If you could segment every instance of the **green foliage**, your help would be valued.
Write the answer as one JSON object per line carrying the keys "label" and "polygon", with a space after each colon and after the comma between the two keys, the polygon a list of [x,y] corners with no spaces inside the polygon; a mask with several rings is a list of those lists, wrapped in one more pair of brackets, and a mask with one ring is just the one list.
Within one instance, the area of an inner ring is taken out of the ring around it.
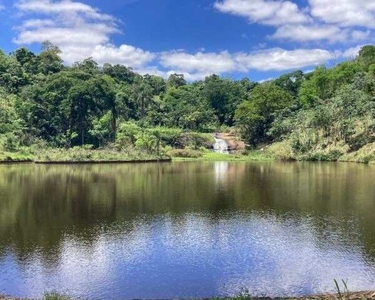
{"label": "green foliage", "polygon": [[253,89],[255,85],[246,80],[238,81],[233,81],[226,79],[220,77],[216,75],[213,75],[206,78],[204,82],[203,95],[207,100],[209,104],[214,110],[216,116],[221,124],[232,126],[234,122],[234,112],[237,106],[247,98],[249,91]]}
{"label": "green foliage", "polygon": [[304,79],[304,75],[302,71],[295,71],[281,76],[274,81],[275,84],[286,91],[286,92],[290,93],[291,96],[295,98],[297,97],[303,81]]}
{"label": "green foliage", "polygon": [[359,53],[359,57],[358,59],[359,63],[361,63],[366,70],[369,70],[369,67],[373,65],[375,62],[375,46],[371,45],[363,46]]}
{"label": "green foliage", "polygon": [[293,104],[293,100],[291,95],[280,87],[273,83],[265,83],[255,87],[251,93],[249,99],[238,106],[235,116],[236,124],[241,130],[242,134],[251,145],[256,146],[258,143],[267,141],[268,137],[267,133],[274,119],[274,113],[279,110],[284,109]]}
{"label": "green foliage", "polygon": [[171,157],[186,158],[196,158],[203,157],[203,153],[200,151],[189,149],[174,149],[168,153]]}
{"label": "green foliage", "polygon": [[208,134],[195,132],[184,132],[179,135],[172,146],[176,148],[185,148],[187,147],[195,149],[206,148],[208,149],[212,147],[215,142],[214,138],[212,134]]}
{"label": "green foliage", "polygon": [[312,107],[322,101],[324,101],[334,96],[337,91],[342,87],[353,82],[358,73],[359,73],[363,70],[356,60],[352,62],[344,62],[332,69],[327,69],[323,66],[319,67],[303,82],[299,91],[299,99],[301,104],[305,107]]}
{"label": "green foliage", "polygon": [[142,131],[141,127],[140,127],[134,122],[125,122],[120,124],[118,130],[116,138],[116,144],[119,149],[124,149],[130,146],[134,145],[137,139],[137,134]]}
{"label": "green foliage", "polygon": [[54,292],[50,293],[43,294],[45,295],[43,296],[42,300],[72,300],[74,299],[64,295],[62,295],[58,293]]}
{"label": "green foliage", "polygon": [[97,145],[100,146],[104,145],[114,140],[115,131],[113,127],[113,115],[111,111],[108,111],[108,112],[98,119],[94,119],[92,122],[92,128],[93,129],[89,130],[89,134],[96,139],[98,140]]}
{"label": "green foliage", "polygon": [[157,127],[147,128],[143,128],[134,122],[124,122],[119,125],[119,127],[116,139],[116,145],[118,149],[126,149],[130,147],[134,147],[138,149],[144,150],[150,153],[161,153],[162,150],[167,147],[183,149],[188,147],[194,149],[207,148],[211,148],[214,143],[214,139],[212,135],[203,133],[193,132],[185,132],[178,128]]}
{"label": "green foliage", "polygon": [[187,84],[187,83],[185,79],[183,74],[171,74],[168,79],[167,84],[169,88],[178,88]]}
{"label": "green foliage", "polygon": [[205,131],[213,131],[217,126],[217,119],[212,108],[203,97],[200,85],[196,84],[186,85],[179,88],[172,87],[168,89],[166,93],[162,97],[160,105],[162,109],[163,114],[161,117],[160,122],[163,126],[170,127],[178,127],[186,130]]}
{"label": "green foliage", "polygon": [[372,154],[366,156],[363,149],[375,142],[375,46],[364,46],[357,59],[339,64],[333,68],[319,67],[313,72],[304,75],[302,71],[295,71],[281,76],[275,80],[260,84],[252,82],[248,79],[232,80],[214,75],[209,76],[202,81],[188,83],[182,74],[173,74],[167,79],[152,75],[139,75],[126,66],[106,64],[100,67],[91,57],[71,66],[64,66],[57,47],[47,41],[42,46],[42,50],[38,55],[23,47],[8,55],[0,50],[0,150],[7,155],[24,151],[34,155],[34,149],[66,148],[86,149],[86,145],[91,145],[95,149],[143,153],[156,156],[162,155],[172,149],[199,151],[212,148],[214,141],[213,132],[232,131],[232,126],[236,124],[235,132],[240,132],[245,141],[252,147],[264,147],[268,144],[276,143],[266,150],[283,159],[330,160],[345,159],[372,162]]}

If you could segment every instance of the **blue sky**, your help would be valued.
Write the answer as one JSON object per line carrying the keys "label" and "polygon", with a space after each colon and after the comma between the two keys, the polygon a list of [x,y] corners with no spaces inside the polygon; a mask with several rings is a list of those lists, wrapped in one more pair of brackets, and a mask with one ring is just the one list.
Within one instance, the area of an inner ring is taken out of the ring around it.
{"label": "blue sky", "polygon": [[61,48],[64,61],[68,65],[88,57],[92,57],[101,64],[108,62],[113,64],[118,63],[133,67],[138,72],[160,75],[165,77],[174,72],[183,73],[188,80],[197,80],[214,73],[233,78],[247,77],[255,81],[265,80],[296,69],[308,71],[321,64],[332,65],[340,61],[354,57],[362,45],[373,43],[373,30],[375,26],[375,0],[199,0],[32,0],[0,0],[0,19],[2,30],[0,37],[0,47],[7,53],[23,45],[37,52],[43,40],[49,40]]}

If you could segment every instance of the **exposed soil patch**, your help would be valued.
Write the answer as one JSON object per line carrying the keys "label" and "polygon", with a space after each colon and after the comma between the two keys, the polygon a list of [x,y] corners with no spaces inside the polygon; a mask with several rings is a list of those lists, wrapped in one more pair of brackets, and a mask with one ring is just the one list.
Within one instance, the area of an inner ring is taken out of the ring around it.
{"label": "exposed soil patch", "polygon": [[217,137],[226,141],[229,147],[229,150],[232,151],[241,151],[245,149],[246,148],[246,144],[237,136],[232,133],[217,133]]}

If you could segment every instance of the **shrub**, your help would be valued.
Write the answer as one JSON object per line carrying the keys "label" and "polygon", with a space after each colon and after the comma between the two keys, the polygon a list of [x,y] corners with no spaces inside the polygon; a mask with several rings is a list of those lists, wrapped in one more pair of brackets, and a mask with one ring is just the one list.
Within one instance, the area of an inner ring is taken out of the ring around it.
{"label": "shrub", "polygon": [[215,141],[213,136],[212,135],[212,134],[203,133],[191,132],[184,132],[186,133],[181,133],[179,137],[177,138],[176,142],[173,146],[177,148],[184,149],[182,148],[190,147],[196,149],[200,149],[198,148],[203,147],[207,149],[212,148],[213,145]]}
{"label": "shrub", "polygon": [[199,151],[195,150],[187,149],[176,149],[171,151],[170,150],[169,155],[172,157],[189,158],[199,158],[203,156],[203,153]]}

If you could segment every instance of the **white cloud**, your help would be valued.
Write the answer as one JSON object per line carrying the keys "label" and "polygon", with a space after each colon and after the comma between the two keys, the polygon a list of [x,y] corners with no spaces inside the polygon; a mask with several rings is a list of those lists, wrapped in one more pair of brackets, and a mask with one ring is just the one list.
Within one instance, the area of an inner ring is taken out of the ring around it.
{"label": "white cloud", "polygon": [[359,46],[349,48],[344,51],[342,55],[343,58],[353,59],[353,58],[357,57],[362,47],[366,45],[357,45]]}
{"label": "white cloud", "polygon": [[23,0],[16,3],[15,5],[20,11],[36,13],[41,14],[55,14],[59,15],[64,14],[66,15],[71,14],[75,15],[78,14],[82,14],[92,19],[106,21],[115,20],[112,16],[102,13],[97,9],[85,4],[79,2],[75,2],[68,0],[54,2],[49,0]]}
{"label": "white cloud", "polygon": [[6,8],[4,5],[0,4],[0,11],[7,9]]}
{"label": "white cloud", "polygon": [[285,40],[289,40],[301,42],[317,41],[322,40],[327,40],[332,42],[339,40],[343,40],[347,38],[347,34],[338,27],[334,26],[320,26],[290,25],[286,25],[278,28],[272,36],[272,38]]}
{"label": "white cloud", "polygon": [[156,55],[150,52],[128,45],[123,44],[119,47],[112,45],[99,45],[95,47],[91,55],[94,60],[100,64],[108,63],[115,64],[121,64],[129,66],[136,68],[141,67],[154,60]]}
{"label": "white cloud", "polygon": [[112,28],[105,27],[100,24],[82,24],[78,27],[63,27],[62,24],[56,24],[56,26],[44,27],[39,27],[21,31],[19,35],[14,41],[18,44],[29,44],[42,42],[47,40],[63,48],[66,45],[82,45],[94,46],[98,44],[105,43],[109,40],[108,34],[114,32]]}
{"label": "white cloud", "polygon": [[151,75],[159,76],[164,78],[168,78],[171,74],[183,74],[185,79],[188,81],[195,81],[204,79],[207,76],[212,75],[212,73],[204,73],[198,72],[192,73],[180,70],[175,69],[177,70],[172,69],[167,71],[159,70],[161,69],[155,66],[150,66],[152,67],[147,67],[140,69],[135,69],[136,72],[142,75],[148,74]]}
{"label": "white cloud", "polygon": [[275,39],[283,40],[287,40],[301,42],[326,41],[330,43],[343,42],[349,41],[352,42],[362,41],[368,39],[371,32],[368,30],[364,31],[360,30],[353,30],[345,28],[341,28],[337,26],[333,25],[287,25],[283,26],[280,26],[276,31],[271,37]]}
{"label": "white cloud", "polygon": [[160,62],[163,67],[172,68],[177,68],[182,71],[187,72],[198,72],[207,74],[231,72],[236,70],[236,64],[235,62],[229,53],[225,51],[220,53],[205,53],[199,52],[195,54],[190,54],[182,52],[166,52],[161,54],[160,58]]}
{"label": "white cloud", "polygon": [[277,0],[218,0],[214,5],[216,9],[223,13],[227,13],[247,18],[250,22],[277,27],[276,31],[271,37],[281,40],[287,40],[301,42],[310,42],[327,41],[330,43],[352,43],[365,40],[369,38],[371,34],[371,30],[359,30],[358,27],[362,27],[366,29],[375,29],[375,0],[308,0],[309,6],[301,9],[293,1]]}
{"label": "white cloud", "polygon": [[247,18],[250,22],[254,22],[267,25],[272,25],[297,24],[309,22],[310,18],[302,11],[299,8],[296,4],[290,1],[272,0],[223,0],[215,3],[214,7],[222,12],[240,16]]}
{"label": "white cloud", "polygon": [[236,60],[244,70],[250,70],[254,69],[260,71],[282,71],[295,69],[299,69],[311,66],[315,66],[326,63],[326,62],[335,58],[334,54],[328,51],[320,49],[306,49],[290,50],[290,51],[279,48],[258,51],[251,53],[243,53],[236,55]]}
{"label": "white cloud", "polygon": [[[259,44],[258,51],[231,53],[227,51],[217,52],[205,52],[204,49],[196,53],[188,53],[183,50],[177,50],[154,53],[126,44],[116,46],[111,43],[111,35],[119,32],[115,17],[102,13],[97,9],[85,4],[68,0],[55,1],[49,0],[23,0],[14,5],[22,13],[25,21],[17,28],[18,33],[13,42],[25,45],[42,42],[47,40],[60,47],[65,63],[70,64],[91,57],[101,65],[105,63],[120,64],[132,67],[141,74],[151,74],[166,77],[173,73],[184,74],[186,79],[190,81],[198,80],[212,74],[227,74],[236,72],[263,71],[282,71],[316,66],[335,58],[335,54],[322,49],[308,49],[286,50],[279,48],[263,49],[267,44]],[[289,1],[265,0],[223,0],[215,4],[216,8],[222,11],[242,15],[255,22],[279,27],[272,38],[279,39],[291,39],[297,41],[306,41],[331,40],[342,38],[349,38],[353,40],[363,40],[369,37],[370,31],[342,29],[334,25],[318,26],[310,22],[310,17],[296,5]],[[342,57],[350,57],[348,48]],[[261,6],[256,7],[255,2]]]}
{"label": "white cloud", "polygon": [[343,27],[359,26],[367,28],[375,28],[375,1],[371,0],[309,0],[311,11],[311,15],[316,18],[327,23],[336,24]]}
{"label": "white cloud", "polygon": [[358,30],[354,30],[353,32],[352,30],[351,37],[352,39],[357,41],[364,40],[368,39],[371,33],[371,31],[369,30],[364,31]]}
{"label": "white cloud", "polygon": [[184,74],[185,78],[190,81],[199,80],[213,74],[219,74],[236,72],[263,71],[283,71],[315,66],[325,63],[335,58],[336,53],[332,53],[328,51],[320,49],[310,49],[286,50],[279,48],[262,50],[245,53],[231,53],[227,52],[213,53],[205,53],[199,52],[194,54],[178,51],[165,52],[160,54],[159,59],[159,63],[168,71],[162,71],[156,67],[148,68],[138,70],[142,75],[147,73],[164,77],[168,77],[172,73]]}
{"label": "white cloud", "polygon": [[262,71],[280,71],[304,68],[323,64],[330,60],[335,58],[335,54],[325,50],[319,49],[309,49],[287,50],[278,48],[263,50],[246,53],[230,53],[226,52],[216,53],[203,53],[199,52],[195,54],[190,54],[182,52],[175,52],[163,53],[160,58],[161,65],[166,68],[174,68],[174,72],[183,74],[192,80],[199,79],[212,74],[220,74],[234,72],[248,72],[253,70]]}
{"label": "white cloud", "polygon": [[68,0],[63,1],[37,0],[25,0],[15,4],[15,7],[25,14],[38,15],[46,16],[46,18],[28,19],[19,28],[20,31],[14,42],[18,44],[27,44],[39,43],[48,40],[59,47],[62,51],[62,57],[67,64],[71,64],[89,57],[91,57],[101,64],[105,62],[123,64],[134,67],[141,67],[145,64],[154,59],[154,54],[129,45],[122,45],[117,47],[109,43],[111,34],[119,32],[113,17],[102,13],[97,9],[85,4]]}
{"label": "white cloud", "polygon": [[54,26],[56,25],[55,21],[48,19],[31,19],[25,21],[20,28],[22,31],[22,29],[37,28]]}

